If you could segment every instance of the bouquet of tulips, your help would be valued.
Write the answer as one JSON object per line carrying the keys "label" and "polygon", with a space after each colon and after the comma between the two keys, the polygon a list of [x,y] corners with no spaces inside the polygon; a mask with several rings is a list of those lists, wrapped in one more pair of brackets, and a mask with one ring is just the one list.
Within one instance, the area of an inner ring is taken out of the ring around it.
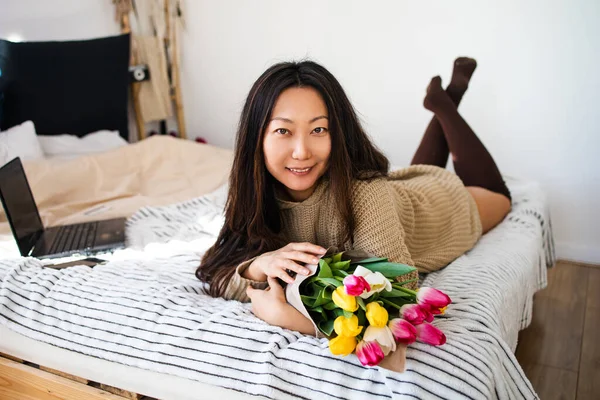
{"label": "bouquet of tulips", "polygon": [[445,335],[437,328],[429,323],[433,321],[434,315],[443,314],[451,300],[446,294],[433,288],[423,287],[414,291],[406,286],[416,287],[416,269],[407,265],[389,262],[386,258],[366,258],[350,259],[342,252],[322,258],[311,276],[305,278],[296,285],[301,303],[291,301],[288,291],[288,301],[305,315],[309,316],[320,332],[329,338],[329,348],[332,354],[346,356],[354,352],[363,365],[372,366],[378,365],[389,354],[394,352],[399,344],[406,346],[417,340],[434,345],[443,345],[446,340]]}

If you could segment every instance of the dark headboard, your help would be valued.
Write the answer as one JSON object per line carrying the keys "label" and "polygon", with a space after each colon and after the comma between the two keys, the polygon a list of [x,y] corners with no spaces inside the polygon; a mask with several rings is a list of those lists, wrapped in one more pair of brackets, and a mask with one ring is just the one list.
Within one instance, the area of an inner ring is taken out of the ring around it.
{"label": "dark headboard", "polygon": [[128,128],[127,105],[129,78],[128,70],[130,53],[130,38],[128,34],[84,41],[49,42],[28,42],[14,43],[0,40],[0,67],[2,71],[0,78],[0,130],[4,130],[28,120],[33,120],[38,134],[54,135],[59,134],[72,134],[80,137],[98,130],[118,130],[121,136],[128,140]]}

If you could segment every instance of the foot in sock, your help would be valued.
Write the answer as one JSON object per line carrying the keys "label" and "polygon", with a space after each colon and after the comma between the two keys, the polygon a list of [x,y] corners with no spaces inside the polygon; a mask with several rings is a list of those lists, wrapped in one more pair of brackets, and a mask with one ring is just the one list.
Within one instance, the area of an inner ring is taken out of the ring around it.
{"label": "foot in sock", "polygon": [[438,76],[432,78],[430,83],[427,89],[427,93],[423,103],[425,108],[437,114],[445,110],[452,109],[456,110],[456,106],[452,100],[446,92],[442,87],[441,82],[441,78]]}
{"label": "foot in sock", "polygon": [[466,57],[460,57],[455,60],[451,81],[446,90],[455,104],[457,105],[468,88],[469,82],[477,66],[477,63],[475,59]]}

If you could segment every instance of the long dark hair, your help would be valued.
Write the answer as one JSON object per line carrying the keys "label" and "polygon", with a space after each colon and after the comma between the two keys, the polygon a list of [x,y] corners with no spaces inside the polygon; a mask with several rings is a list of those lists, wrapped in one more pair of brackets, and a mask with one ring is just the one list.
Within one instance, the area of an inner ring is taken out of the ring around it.
{"label": "long dark hair", "polygon": [[282,224],[275,195],[275,180],[266,169],[263,150],[263,138],[275,103],[282,91],[292,87],[311,87],[319,92],[327,106],[332,149],[326,174],[330,181],[330,189],[337,204],[341,219],[346,225],[345,241],[351,240],[355,224],[350,195],[352,179],[367,179],[388,175],[389,161],[371,142],[361,125],[353,107],[340,84],[330,72],[320,65],[311,61],[297,62],[285,62],[274,65],[265,71],[252,86],[242,112],[236,137],[235,154],[229,181],[230,186],[225,209],[225,222],[214,245],[206,252],[196,273],[199,279],[210,284],[209,294],[216,297],[222,297],[237,265],[242,262],[265,252],[272,251],[286,245],[281,237]]}

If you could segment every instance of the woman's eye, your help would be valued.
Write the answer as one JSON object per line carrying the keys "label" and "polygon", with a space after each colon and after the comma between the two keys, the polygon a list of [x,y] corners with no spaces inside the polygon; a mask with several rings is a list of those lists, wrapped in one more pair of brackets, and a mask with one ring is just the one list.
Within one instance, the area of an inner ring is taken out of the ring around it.
{"label": "woman's eye", "polygon": [[318,127],[314,129],[313,132],[317,134],[325,133],[327,130],[326,128],[322,127]]}
{"label": "woman's eye", "polygon": [[288,133],[288,130],[284,128],[279,128],[275,130],[276,133],[281,134],[283,135]]}

